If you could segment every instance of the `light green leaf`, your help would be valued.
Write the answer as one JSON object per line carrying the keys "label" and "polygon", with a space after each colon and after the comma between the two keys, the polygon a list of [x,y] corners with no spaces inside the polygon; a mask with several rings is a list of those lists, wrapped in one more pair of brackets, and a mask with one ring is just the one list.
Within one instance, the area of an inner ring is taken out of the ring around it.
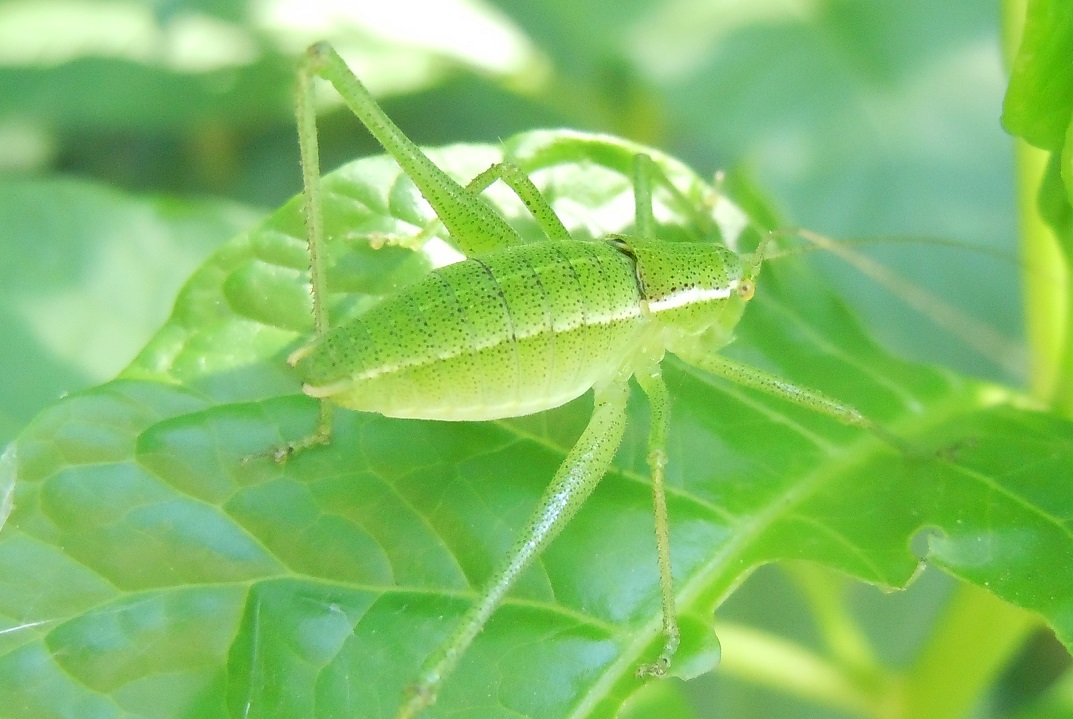
{"label": "light green leaf", "polygon": [[130,197],[95,183],[71,179],[0,179],[0,314],[0,362],[7,374],[0,404],[0,442],[7,443],[41,408],[68,392],[83,389],[113,376],[126,365],[167,316],[175,293],[188,275],[215,247],[257,218],[258,214],[227,202]]}
{"label": "light green leaf", "polygon": [[1064,145],[1068,128],[1073,118],[1073,72],[1070,68],[1068,60],[1073,50],[1073,17],[1062,0],[1030,0],[1027,4],[1022,41],[1015,60],[1003,108],[1003,123],[1008,131],[1043,149],[1057,151]]}

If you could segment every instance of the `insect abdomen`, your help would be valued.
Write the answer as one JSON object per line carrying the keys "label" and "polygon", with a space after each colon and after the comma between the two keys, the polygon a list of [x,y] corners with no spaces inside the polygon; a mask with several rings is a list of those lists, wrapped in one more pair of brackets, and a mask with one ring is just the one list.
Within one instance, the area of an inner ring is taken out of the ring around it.
{"label": "insect abdomen", "polygon": [[441,268],[353,321],[329,332],[298,365],[305,372],[307,393],[353,409],[399,417],[456,420],[483,420],[527,414],[558,406],[618,371],[645,322],[633,259],[606,243],[547,242],[520,246]]}

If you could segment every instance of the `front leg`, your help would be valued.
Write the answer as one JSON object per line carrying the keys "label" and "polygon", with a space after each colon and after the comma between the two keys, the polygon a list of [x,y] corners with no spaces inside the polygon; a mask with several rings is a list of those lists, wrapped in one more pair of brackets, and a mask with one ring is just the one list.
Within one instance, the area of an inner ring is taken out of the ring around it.
{"label": "front leg", "polygon": [[563,461],[516,544],[449,637],[428,660],[397,715],[397,719],[410,719],[434,703],[441,684],[482,629],[520,575],[564,527],[590,495],[611,464],[622,438],[627,421],[626,408],[628,385],[620,380],[597,392],[593,414],[584,432]]}
{"label": "front leg", "polygon": [[758,390],[783,399],[797,405],[867,431],[896,450],[909,457],[927,457],[933,454],[908,442],[867,417],[855,407],[832,398],[816,390],[801,386],[758,368],[713,353],[707,354],[697,351],[681,357],[692,365],[722,377],[736,384]]}

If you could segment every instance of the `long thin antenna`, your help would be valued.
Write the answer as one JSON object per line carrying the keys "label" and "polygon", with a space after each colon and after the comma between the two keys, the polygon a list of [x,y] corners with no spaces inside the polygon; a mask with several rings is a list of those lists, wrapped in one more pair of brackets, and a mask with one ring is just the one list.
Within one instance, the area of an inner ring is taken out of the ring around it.
{"label": "long thin antenna", "polygon": [[791,232],[841,258],[878,283],[900,297],[912,308],[983,355],[993,360],[1014,376],[1019,376],[1023,371],[1025,357],[1022,349],[988,325],[949,303],[937,295],[909,281],[876,261],[822,235],[803,228],[796,228]]}

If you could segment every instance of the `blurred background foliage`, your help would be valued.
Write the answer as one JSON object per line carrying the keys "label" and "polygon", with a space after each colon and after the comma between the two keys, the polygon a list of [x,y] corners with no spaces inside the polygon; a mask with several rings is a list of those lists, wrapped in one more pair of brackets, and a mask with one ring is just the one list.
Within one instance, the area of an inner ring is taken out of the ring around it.
{"label": "blurred background foliage", "polygon": [[[679,0],[660,2],[492,2],[403,0],[377,4],[303,0],[112,2],[85,0],[0,0],[0,167],[8,177],[72,175],[134,192],[186,199],[223,198],[264,210],[278,205],[299,188],[291,103],[294,55],[321,37],[334,42],[407,133],[423,144],[494,140],[537,126],[565,126],[624,135],[663,148],[704,173],[729,168],[744,170],[783,208],[785,220],[837,236],[944,238],[1011,253],[1016,231],[1010,143],[997,122],[1005,78],[999,51],[997,2],[966,2],[826,0]],[[966,276],[953,283],[935,254],[956,251],[894,243],[876,249],[883,261],[991,323],[1015,345],[1021,333],[1017,266],[1008,260],[961,252],[956,259]],[[850,270],[838,280],[878,334],[899,351],[1004,382],[1022,382],[1015,350],[1005,346],[985,356],[946,339],[943,332],[875,288],[873,281]],[[379,150],[354,117],[342,111],[326,113],[321,126],[325,169]],[[123,364],[131,350],[110,369],[86,379],[101,380]],[[22,260],[5,270],[36,275]]]}
{"label": "blurred background foliage", "polygon": [[[395,0],[379,3],[320,0],[0,0],[0,333],[5,382],[0,399],[0,440],[11,439],[41,406],[62,394],[109,378],[126,364],[166,315],[180,283],[211,249],[299,190],[298,154],[291,104],[294,57],[320,38],[332,41],[407,133],[422,145],[495,140],[538,126],[565,126],[618,134],[657,146],[705,173],[730,167],[753,179],[790,222],[839,237],[913,236],[976,245],[986,252],[899,242],[872,248],[880,260],[991,325],[1005,340],[987,354],[963,346],[860,274],[815,257],[883,341],[898,352],[1008,384],[1024,384],[1020,294],[1016,256],[1017,218],[1011,143],[998,124],[1005,83],[998,0],[527,0]],[[943,601],[954,590],[944,577],[927,572],[910,590],[893,598],[834,578],[892,663],[907,663],[943,614]],[[1009,670],[978,716],[1073,716],[1070,679],[1051,685],[1069,659],[1045,634]],[[720,615],[762,624],[809,644],[811,621],[802,599],[808,584],[781,570],[766,569],[736,594]],[[689,685],[689,701],[709,707],[703,715],[829,717],[837,713],[719,676]],[[379,150],[355,118],[337,108],[325,90],[321,137],[324,169]],[[1040,697],[1016,672],[1045,679]]]}

